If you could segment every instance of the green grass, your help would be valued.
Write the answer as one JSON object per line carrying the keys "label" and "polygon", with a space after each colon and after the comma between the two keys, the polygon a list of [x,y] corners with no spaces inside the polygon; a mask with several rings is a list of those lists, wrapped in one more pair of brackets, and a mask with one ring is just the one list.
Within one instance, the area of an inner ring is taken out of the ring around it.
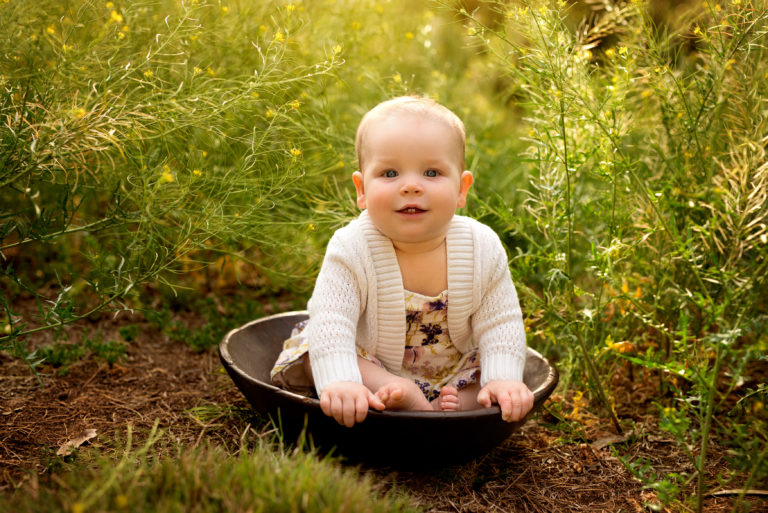
{"label": "green grass", "polygon": [[79,456],[75,462],[62,465],[48,482],[40,483],[36,480],[7,497],[0,497],[0,509],[22,513],[36,511],[78,513],[105,511],[147,512],[294,511],[317,512],[414,512],[419,510],[409,505],[407,496],[378,489],[370,478],[362,477],[353,469],[345,469],[333,460],[320,457],[310,451],[295,450],[290,452],[262,441],[252,448],[244,447],[233,453],[223,448],[214,446],[195,448],[184,447],[155,449],[168,442],[154,430],[142,447],[132,447],[130,432],[126,446],[117,460],[95,455],[95,450]]}

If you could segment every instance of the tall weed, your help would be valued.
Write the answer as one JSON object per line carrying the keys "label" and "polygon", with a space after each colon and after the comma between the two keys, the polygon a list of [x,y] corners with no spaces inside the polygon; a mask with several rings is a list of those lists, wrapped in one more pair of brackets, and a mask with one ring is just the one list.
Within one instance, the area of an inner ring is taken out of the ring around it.
{"label": "tall weed", "polygon": [[[491,24],[467,12],[469,29],[495,57],[497,69],[509,78],[508,97],[525,108],[530,185],[523,207],[491,209],[522,242],[512,264],[530,287],[524,291],[535,337],[575,361],[582,361],[591,389],[619,430],[619,423],[606,374],[625,358],[658,374],[662,427],[672,432],[695,466],[695,475],[683,475],[684,487],[669,486],[665,502],[677,500],[682,490],[693,490],[692,505],[701,512],[703,496],[714,483],[706,481],[707,450],[714,430],[732,445],[735,474],[726,478],[742,485],[768,478],[765,460],[765,414],[756,405],[765,399],[765,389],[744,390],[751,366],[764,354],[768,341],[760,329],[768,315],[765,289],[768,225],[765,100],[768,56],[765,46],[768,9],[764,2],[695,5],[676,26],[657,24],[642,1],[595,4],[592,16],[577,26],[569,17],[569,7],[563,2],[488,3],[497,15]],[[743,402],[756,416],[748,424]],[[578,347],[582,358],[573,358],[573,347]],[[742,424],[725,421],[741,417]]]}

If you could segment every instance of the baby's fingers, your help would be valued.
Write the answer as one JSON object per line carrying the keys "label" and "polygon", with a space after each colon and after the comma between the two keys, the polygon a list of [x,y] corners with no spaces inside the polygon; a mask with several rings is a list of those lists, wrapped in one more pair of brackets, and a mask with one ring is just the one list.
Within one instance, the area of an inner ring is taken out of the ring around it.
{"label": "baby's fingers", "polygon": [[487,408],[492,406],[492,398],[490,392],[487,387],[483,387],[478,394],[476,399],[478,403],[482,406]]}
{"label": "baby's fingers", "polygon": [[356,397],[354,403],[355,407],[355,411],[354,422],[359,423],[366,419],[368,408],[368,396],[361,394]]}
{"label": "baby's fingers", "polygon": [[341,423],[347,427],[351,427],[355,424],[356,418],[356,397],[346,397],[342,404],[342,419]]}
{"label": "baby's fingers", "polygon": [[331,405],[332,401],[330,394],[326,392],[321,393],[320,402],[321,409],[325,415],[329,416],[333,416]]}
{"label": "baby's fingers", "polygon": [[497,395],[497,402],[501,410],[502,419],[508,422],[518,420],[519,416],[520,405],[512,398],[512,396],[507,390]]}
{"label": "baby's fingers", "polygon": [[367,405],[377,410],[384,410],[386,407],[385,403],[382,400],[378,395],[373,393],[374,392],[369,392],[368,395]]}

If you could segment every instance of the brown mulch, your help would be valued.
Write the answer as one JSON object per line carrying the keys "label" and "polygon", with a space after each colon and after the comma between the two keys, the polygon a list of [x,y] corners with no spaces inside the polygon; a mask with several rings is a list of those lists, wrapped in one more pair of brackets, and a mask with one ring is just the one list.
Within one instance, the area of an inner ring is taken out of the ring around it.
{"label": "brown mulch", "polygon": [[[222,369],[215,348],[197,353],[181,342],[173,341],[138,317],[121,316],[117,319],[103,318],[68,329],[69,340],[78,340],[85,327],[101,329],[107,340],[119,340],[118,328],[127,324],[138,324],[142,330],[128,346],[126,359],[111,366],[91,356],[70,365],[66,376],[49,366],[40,369],[42,386],[23,362],[0,352],[0,492],[8,494],[33,474],[50,474],[58,447],[89,428],[98,434],[91,444],[105,443],[104,448],[130,425],[138,435],[148,432],[157,419],[179,444],[197,445],[204,441],[234,445],[245,422],[223,421],[214,413],[223,405],[246,409],[248,405]],[[410,493],[418,505],[431,512],[620,512],[645,512],[647,503],[656,501],[654,493],[641,487],[612,453],[611,447],[616,447],[620,455],[642,456],[653,462],[654,466],[678,472],[691,472],[690,463],[683,457],[672,440],[660,433],[653,419],[635,415],[636,437],[611,445],[611,428],[594,417],[585,417],[582,441],[559,439],[564,435],[545,427],[555,419],[545,414],[532,421],[496,450],[474,462],[437,471],[416,473],[381,469],[362,469],[376,476],[377,481]],[[723,448],[713,445],[711,452],[711,483],[717,474],[726,470]],[[731,511],[734,500],[727,498],[708,498],[705,512]],[[52,343],[51,333],[45,332],[30,342],[34,347]],[[200,413],[208,407],[214,414],[211,419]],[[767,503],[756,503],[758,509]]]}

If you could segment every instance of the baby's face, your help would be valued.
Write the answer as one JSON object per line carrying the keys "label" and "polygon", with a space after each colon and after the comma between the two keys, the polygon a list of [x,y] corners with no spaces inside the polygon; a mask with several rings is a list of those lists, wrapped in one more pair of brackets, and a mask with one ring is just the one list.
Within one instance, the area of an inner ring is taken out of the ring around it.
{"label": "baby's face", "polygon": [[464,170],[460,142],[456,130],[444,121],[406,113],[373,120],[365,132],[361,154],[362,170],[352,175],[356,186],[358,207],[367,209],[372,220],[379,230],[397,245],[442,242],[457,207],[464,206],[467,192],[472,182],[472,173]]}

